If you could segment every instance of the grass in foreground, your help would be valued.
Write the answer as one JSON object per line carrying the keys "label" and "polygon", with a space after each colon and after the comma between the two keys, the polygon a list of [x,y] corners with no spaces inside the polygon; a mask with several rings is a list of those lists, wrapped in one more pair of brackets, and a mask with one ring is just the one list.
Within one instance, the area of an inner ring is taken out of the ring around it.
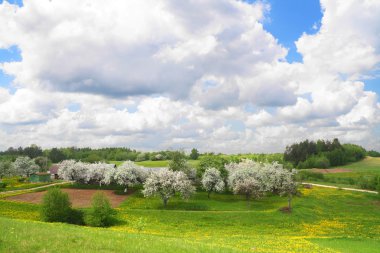
{"label": "grass in foreground", "polygon": [[[108,229],[97,229],[67,225],[38,223],[29,221],[21,221],[1,219],[0,237],[1,243],[14,252],[26,252],[28,240],[32,246],[28,252],[54,252],[54,248],[64,252],[78,248],[77,252],[237,252],[377,252],[380,245],[380,199],[375,195],[319,188],[302,189],[303,196],[295,199],[293,214],[283,214],[277,210],[286,204],[286,199],[277,197],[268,197],[258,201],[253,201],[249,206],[241,197],[228,194],[213,195],[210,202],[204,192],[197,193],[195,197],[187,202],[176,198],[170,199],[168,209],[164,210],[158,198],[147,199],[136,193],[125,201],[117,210],[118,224]],[[37,220],[36,213],[38,206],[4,201],[0,201],[0,215],[13,218]]]}
{"label": "grass in foreground", "polygon": [[0,251],[4,252],[26,253],[33,252],[130,252],[136,253],[143,252],[173,253],[180,252],[238,252],[234,250],[222,247],[214,248],[210,245],[173,238],[142,234],[135,234],[119,232],[106,229],[85,227],[56,223],[47,223],[17,220],[13,220],[5,218],[0,218]]}

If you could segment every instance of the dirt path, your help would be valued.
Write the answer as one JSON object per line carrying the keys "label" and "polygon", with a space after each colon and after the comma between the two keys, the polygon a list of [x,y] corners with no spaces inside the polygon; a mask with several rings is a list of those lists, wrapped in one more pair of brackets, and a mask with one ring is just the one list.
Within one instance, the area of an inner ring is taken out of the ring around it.
{"label": "dirt path", "polygon": [[362,192],[378,194],[378,192],[374,191],[360,189],[350,188],[346,188],[333,186],[325,185],[310,183],[301,183],[304,185],[310,185],[320,187],[336,189],[339,189],[351,191]]}
{"label": "dirt path", "polygon": [[[73,207],[78,208],[91,207],[92,197],[96,192],[101,192],[105,194],[109,200],[112,207],[118,207],[129,195],[119,195],[115,194],[113,190],[105,190],[83,189],[62,189],[62,191],[68,194]],[[6,198],[6,200],[25,202],[29,203],[40,204],[46,191],[37,192],[27,193],[9,197]]]}
{"label": "dirt path", "polygon": [[32,191],[37,189],[41,189],[46,188],[57,185],[67,184],[68,183],[72,183],[68,181],[67,182],[63,182],[50,184],[42,186],[32,188],[16,190],[0,192],[0,194],[5,194],[21,192]]}

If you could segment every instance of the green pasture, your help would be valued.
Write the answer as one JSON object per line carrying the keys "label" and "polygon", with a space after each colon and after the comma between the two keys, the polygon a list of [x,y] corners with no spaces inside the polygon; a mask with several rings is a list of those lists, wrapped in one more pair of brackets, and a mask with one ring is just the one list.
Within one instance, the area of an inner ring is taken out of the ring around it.
{"label": "green pasture", "polygon": [[159,198],[144,198],[138,190],[126,199],[117,210],[117,222],[113,227],[101,229],[62,224],[53,224],[37,222],[39,218],[37,205],[0,200],[0,234],[0,251],[5,252],[171,252],[371,252],[377,252],[380,247],[380,199],[378,195],[314,187],[310,189],[301,189],[302,195],[294,199],[294,209],[292,213],[282,213],[278,209],[286,205],[286,198],[270,196],[247,203],[244,198],[230,193],[212,194],[210,201],[205,192],[199,192],[187,202],[177,197],[170,199],[165,210]]}

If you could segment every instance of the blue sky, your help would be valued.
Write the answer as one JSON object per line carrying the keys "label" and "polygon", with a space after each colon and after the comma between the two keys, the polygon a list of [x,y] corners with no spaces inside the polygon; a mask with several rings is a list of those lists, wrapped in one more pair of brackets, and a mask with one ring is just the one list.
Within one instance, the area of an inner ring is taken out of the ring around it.
{"label": "blue sky", "polygon": [[[380,38],[373,35],[378,33],[380,2],[374,1],[364,4],[362,0],[340,1],[320,0],[325,9],[322,13],[319,0],[185,0],[178,1],[164,0],[115,0],[107,2],[101,0],[81,1],[74,0],[56,1],[29,0],[23,4],[21,0],[8,0],[22,7],[22,11],[17,11],[15,6],[6,5],[0,0],[0,46],[4,40],[12,47],[0,49],[0,62],[7,75],[0,70],[0,122],[0,149],[34,143],[47,146],[135,146],[162,149],[170,147],[196,148],[218,152],[280,152],[290,143],[304,139],[329,139],[337,137],[344,142],[357,143],[370,148],[380,149],[380,137],[379,132],[380,114],[379,94]],[[357,86],[357,81],[365,81],[365,87]],[[289,49],[284,63],[284,48]],[[269,5],[271,10],[263,8],[263,3]],[[11,85],[15,77],[18,85]],[[369,15],[352,15],[357,12]],[[296,40],[301,54],[297,53]]]}

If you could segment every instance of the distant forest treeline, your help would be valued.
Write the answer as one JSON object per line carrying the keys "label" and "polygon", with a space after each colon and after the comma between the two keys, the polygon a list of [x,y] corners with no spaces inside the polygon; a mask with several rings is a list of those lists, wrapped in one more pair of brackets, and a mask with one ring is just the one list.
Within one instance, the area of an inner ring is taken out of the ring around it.
{"label": "distant forest treeline", "polygon": [[292,163],[294,167],[301,169],[310,168],[327,168],[331,166],[337,166],[361,160],[367,155],[376,157],[380,157],[380,153],[376,151],[367,151],[361,146],[354,144],[341,144],[338,139],[334,138],[332,141],[326,140],[311,141],[307,140],[287,146],[284,155],[284,160]]}
{"label": "distant forest treeline", "polygon": [[[366,151],[363,147],[353,144],[341,144],[337,138],[331,141],[319,140],[317,142],[306,140],[302,142],[293,144],[287,147],[284,153],[264,154],[237,154],[231,155],[208,153],[199,153],[197,149],[193,148],[190,154],[185,155],[186,158],[195,160],[202,156],[218,156],[229,162],[236,162],[246,158],[260,162],[272,162],[277,161],[287,167],[306,168],[325,168],[344,164],[362,159],[367,155],[376,157],[380,157],[380,153],[376,151]],[[79,148],[73,147],[61,148],[43,149],[35,144],[28,147],[21,147],[15,148],[11,147],[4,151],[0,151],[0,160],[14,161],[18,156],[27,156],[33,159],[39,159],[46,163],[57,163],[63,160],[70,159],[79,160],[92,163],[102,161],[124,161],[128,160],[135,161],[145,161],[170,160],[177,151],[170,150],[153,152],[144,152],[129,148],[124,147],[106,148],[92,149],[94,148]],[[48,162],[40,158],[47,158]]]}

